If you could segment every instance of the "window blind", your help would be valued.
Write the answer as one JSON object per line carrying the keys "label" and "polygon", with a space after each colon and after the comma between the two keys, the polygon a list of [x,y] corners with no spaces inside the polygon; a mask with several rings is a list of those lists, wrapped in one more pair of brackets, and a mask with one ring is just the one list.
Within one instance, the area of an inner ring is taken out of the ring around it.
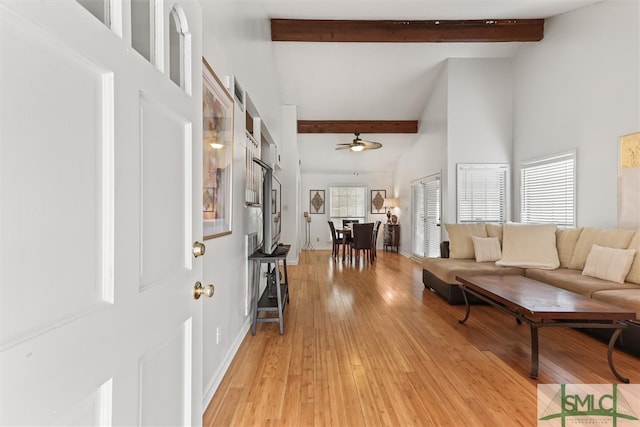
{"label": "window blind", "polygon": [[366,187],[330,187],[330,208],[329,206],[331,220],[337,220],[341,218],[360,218],[363,223],[366,215]]}
{"label": "window blind", "polygon": [[576,181],[575,177],[576,171],[576,151],[563,153],[536,160],[521,162],[521,221],[529,223],[551,223],[565,227],[575,227],[576,223],[575,217]]}
{"label": "window blind", "polygon": [[472,222],[489,222],[504,223],[507,218],[507,201],[509,168],[508,164],[458,164],[457,173],[457,223]]}

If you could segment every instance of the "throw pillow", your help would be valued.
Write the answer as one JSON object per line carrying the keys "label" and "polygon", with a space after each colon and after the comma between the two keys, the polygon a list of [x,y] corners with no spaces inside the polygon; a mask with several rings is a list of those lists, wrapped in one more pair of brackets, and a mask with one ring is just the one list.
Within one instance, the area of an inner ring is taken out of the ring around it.
{"label": "throw pillow", "polygon": [[611,281],[618,283],[623,283],[629,271],[635,255],[636,249],[618,249],[600,246],[594,244],[587,258],[582,274],[588,276]]}
{"label": "throw pillow", "polygon": [[500,243],[498,237],[480,237],[472,236],[475,253],[476,262],[496,261],[500,260],[502,256],[501,251]]}
{"label": "throw pillow", "polygon": [[554,269],[558,268],[560,264],[558,254],[556,247],[556,224],[530,224],[508,223],[503,226],[502,259],[496,262],[496,265],[526,268]]}
{"label": "throw pillow", "polygon": [[469,224],[445,224],[446,229],[449,236],[449,240],[450,258],[459,259],[474,259],[475,253],[471,236],[487,237],[485,225],[484,223],[471,223]]}

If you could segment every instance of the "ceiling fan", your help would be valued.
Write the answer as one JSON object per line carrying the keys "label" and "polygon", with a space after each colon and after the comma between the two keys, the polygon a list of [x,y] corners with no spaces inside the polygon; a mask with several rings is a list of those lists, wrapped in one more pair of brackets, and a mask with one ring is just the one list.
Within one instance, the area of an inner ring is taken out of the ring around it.
{"label": "ceiling fan", "polygon": [[359,152],[364,150],[377,149],[382,147],[382,144],[378,142],[367,141],[362,139],[359,137],[360,133],[355,131],[356,138],[350,143],[344,143],[336,144],[339,146],[334,150],[342,150],[349,149],[355,152]]}

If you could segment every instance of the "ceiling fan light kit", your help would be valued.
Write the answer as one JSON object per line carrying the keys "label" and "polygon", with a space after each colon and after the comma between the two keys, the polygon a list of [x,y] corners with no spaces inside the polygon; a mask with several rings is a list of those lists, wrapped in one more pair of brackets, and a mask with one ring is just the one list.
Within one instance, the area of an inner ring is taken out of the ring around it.
{"label": "ceiling fan light kit", "polygon": [[344,143],[336,144],[339,146],[334,149],[337,150],[342,150],[349,149],[354,152],[359,152],[365,150],[377,149],[382,147],[382,143],[376,142],[363,140],[359,137],[360,133],[355,131],[355,138],[352,143]]}

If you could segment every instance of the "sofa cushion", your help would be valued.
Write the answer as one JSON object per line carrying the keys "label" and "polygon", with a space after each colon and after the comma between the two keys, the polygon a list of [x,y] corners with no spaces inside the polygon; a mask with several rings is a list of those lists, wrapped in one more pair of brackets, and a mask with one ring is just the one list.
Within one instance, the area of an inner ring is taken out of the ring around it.
{"label": "sofa cushion", "polygon": [[422,262],[422,267],[444,282],[450,284],[457,284],[455,277],[458,275],[487,275],[491,274],[508,275],[524,275],[524,269],[515,267],[502,267],[496,266],[494,262],[477,262],[474,260],[467,260],[447,258],[424,258]]}
{"label": "sofa cushion", "polygon": [[534,268],[555,269],[559,267],[559,262],[558,253],[556,247],[556,225],[552,224],[526,224],[506,223],[503,227],[502,259],[495,263],[499,266],[511,266],[527,268]]}
{"label": "sofa cushion", "polygon": [[569,269],[583,270],[588,255],[591,249],[594,244],[607,247],[621,249],[627,248],[636,231],[634,230],[612,229],[602,229],[589,227],[585,227],[581,232],[568,267]]}
{"label": "sofa cushion", "polygon": [[556,232],[556,243],[560,264],[560,268],[567,268],[570,262],[577,242],[582,231],[582,227],[571,229],[558,229]]}
{"label": "sofa cushion", "polygon": [[636,319],[640,319],[640,288],[637,287],[633,289],[617,290],[607,290],[597,291],[592,294],[592,298],[604,302],[626,309],[633,310],[636,314]]}
{"label": "sofa cushion", "polygon": [[461,259],[474,259],[475,253],[471,236],[487,237],[486,228],[484,223],[470,223],[468,224],[445,224],[449,238],[449,242],[450,258]]}
{"label": "sofa cushion", "polygon": [[500,243],[501,244],[502,244],[503,236],[503,226],[501,225],[496,224],[486,223],[486,228],[487,236],[490,237],[497,237]]}
{"label": "sofa cushion", "polygon": [[599,246],[594,244],[587,258],[582,274],[585,275],[611,281],[618,283],[623,283],[628,273],[636,253],[636,249],[617,249]]}
{"label": "sofa cushion", "polygon": [[475,259],[477,262],[496,261],[501,259],[501,250],[500,243],[497,237],[482,237],[472,236],[475,254]]}
{"label": "sofa cushion", "polygon": [[638,286],[630,283],[617,283],[588,276],[582,275],[581,271],[570,269],[544,270],[539,269],[527,269],[525,275],[531,278],[563,289],[581,294],[590,298],[594,292],[604,290],[634,289],[638,289]]}
{"label": "sofa cushion", "polygon": [[640,230],[638,230],[635,235],[628,247],[630,249],[636,249],[636,255],[626,278],[626,281],[640,285]]}

